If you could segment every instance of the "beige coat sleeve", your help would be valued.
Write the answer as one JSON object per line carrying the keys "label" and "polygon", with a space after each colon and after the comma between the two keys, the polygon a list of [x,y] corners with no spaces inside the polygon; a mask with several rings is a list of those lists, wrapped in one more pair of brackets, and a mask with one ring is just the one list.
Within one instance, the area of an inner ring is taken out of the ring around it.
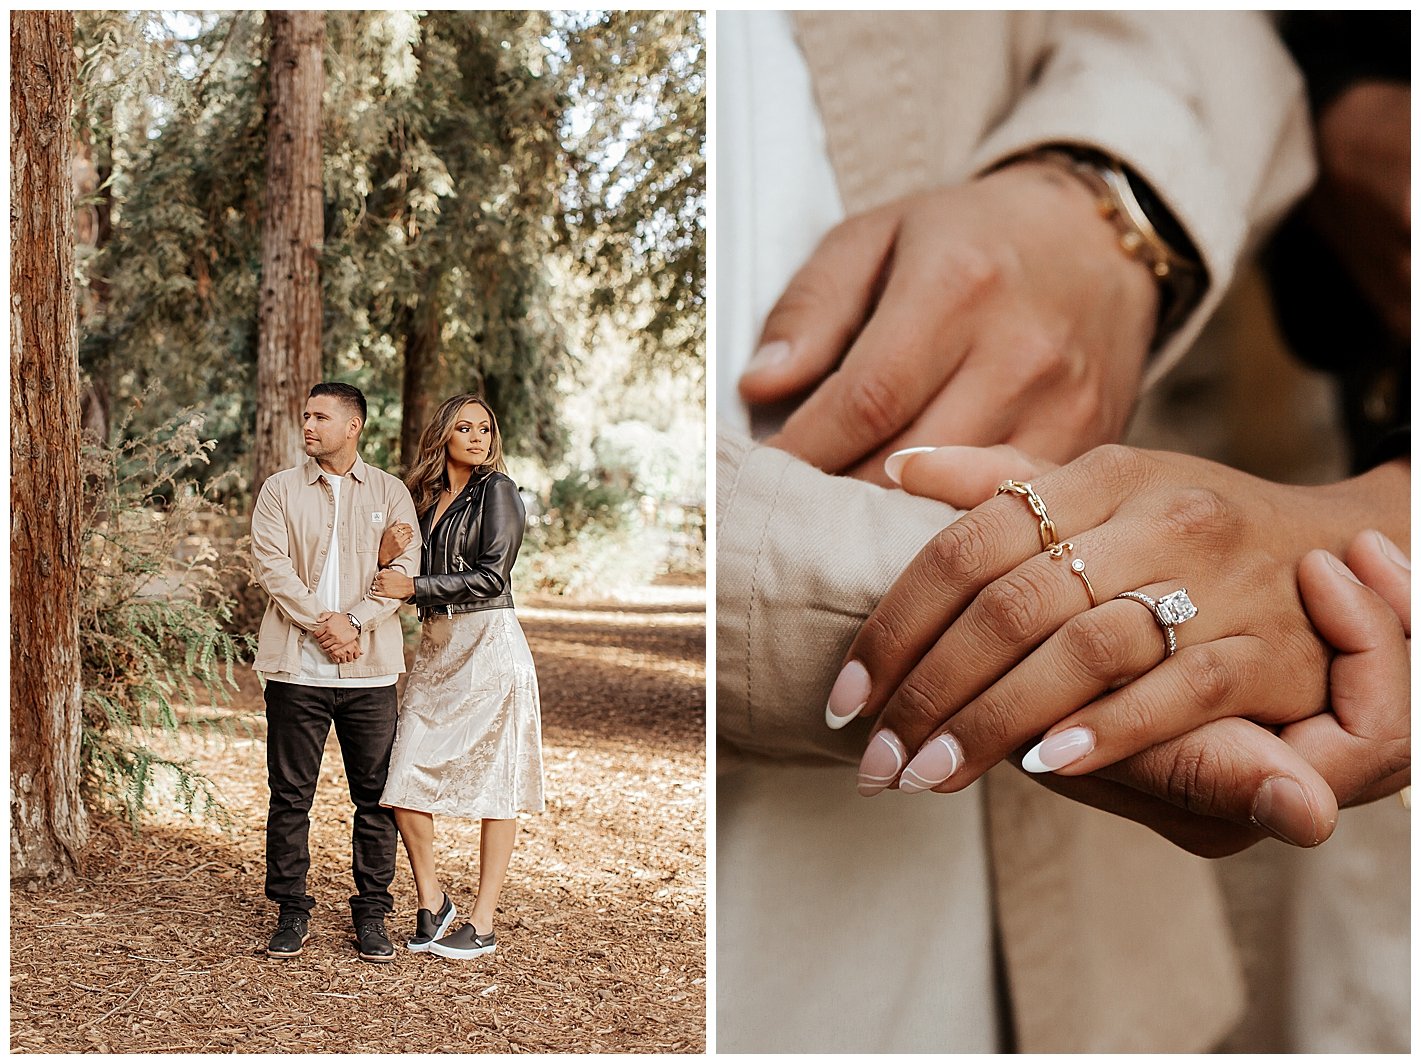
{"label": "beige coat sleeve", "polygon": [[827,728],[823,711],[839,665],[860,625],[903,567],[935,533],[955,519],[960,512],[942,504],[846,478],[829,476],[779,450],[757,445],[723,424],[717,432],[716,591],[717,735],[740,751],[780,758],[811,758],[857,763],[868,737],[866,724],[853,724],[837,732]]}
{"label": "beige coat sleeve", "polygon": [[262,486],[254,506],[251,524],[251,547],[254,579],[267,593],[275,605],[299,628],[309,631],[317,627],[320,615],[325,611],[318,597],[297,574],[290,557],[289,531],[285,515],[284,478],[272,475]]}
{"label": "beige coat sleeve", "polygon": [[1042,38],[1031,42],[1030,66],[1037,71],[1005,117],[986,136],[972,157],[970,171],[977,174],[1020,152],[1051,142],[1077,143],[1107,151],[1125,160],[1149,183],[1192,236],[1204,259],[1211,280],[1203,301],[1147,367],[1145,385],[1154,383],[1184,354],[1229,287],[1240,259],[1307,189],[1315,171],[1302,81],[1266,16],[1258,12],[1074,11],[1049,15]]}

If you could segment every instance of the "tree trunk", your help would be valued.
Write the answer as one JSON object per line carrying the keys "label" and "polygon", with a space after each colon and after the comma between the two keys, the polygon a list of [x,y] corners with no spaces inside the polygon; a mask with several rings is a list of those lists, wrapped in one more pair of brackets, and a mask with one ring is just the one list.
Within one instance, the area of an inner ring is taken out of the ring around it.
{"label": "tree trunk", "polygon": [[304,458],[300,420],[309,389],[321,379],[321,299],[317,260],[323,238],[321,126],[323,75],[324,15],[320,12],[272,11],[267,15],[270,35],[266,182],[259,305],[254,493],[270,474],[300,463]]}
{"label": "tree trunk", "polygon": [[51,883],[73,875],[87,835],[87,820],[80,795],[82,715],[79,633],[80,504],[78,363],[74,271],[74,219],[70,129],[74,72],[73,15],[66,12],[23,11],[11,13],[11,404],[12,460],[11,627],[11,876],[19,884]]}
{"label": "tree trunk", "polygon": [[444,397],[436,394],[440,316],[434,292],[438,281],[432,280],[426,285],[418,306],[405,308],[401,316],[401,325],[405,340],[402,394],[401,455],[403,472],[408,472],[417,458],[420,438],[435,409]]}

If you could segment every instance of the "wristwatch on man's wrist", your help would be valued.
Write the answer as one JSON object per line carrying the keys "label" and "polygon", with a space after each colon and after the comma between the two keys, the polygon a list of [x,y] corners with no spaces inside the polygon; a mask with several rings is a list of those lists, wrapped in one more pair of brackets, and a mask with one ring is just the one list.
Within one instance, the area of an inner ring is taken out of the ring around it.
{"label": "wristwatch on man's wrist", "polygon": [[346,617],[349,622],[354,628],[359,635],[362,630],[362,625],[358,618],[353,613],[347,613]]}
{"label": "wristwatch on man's wrist", "polygon": [[1147,182],[1120,160],[1104,152],[1078,145],[1052,144],[1012,158],[1002,165],[1024,161],[1039,161],[1060,167],[1085,185],[1094,196],[1099,214],[1116,228],[1120,249],[1150,270],[1159,286],[1160,302],[1156,331],[1150,348],[1157,350],[1197,307],[1208,285],[1208,274],[1202,258],[1188,234]]}

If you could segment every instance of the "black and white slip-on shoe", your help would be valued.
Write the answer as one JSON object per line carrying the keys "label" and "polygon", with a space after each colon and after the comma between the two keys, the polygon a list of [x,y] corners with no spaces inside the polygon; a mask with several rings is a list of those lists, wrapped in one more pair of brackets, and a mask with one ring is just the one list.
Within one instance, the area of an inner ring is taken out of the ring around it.
{"label": "black and white slip-on shoe", "polygon": [[302,953],[304,945],[310,936],[308,928],[308,916],[298,913],[288,913],[279,915],[276,929],[269,941],[266,954],[271,958],[286,959],[297,957]]}
{"label": "black and white slip-on shoe", "polygon": [[465,923],[456,931],[431,943],[427,950],[439,956],[456,959],[467,959],[495,952],[495,935],[492,930],[486,935],[480,936],[471,923]]}
{"label": "black and white slip-on shoe", "polygon": [[360,960],[378,963],[387,963],[395,960],[395,951],[387,936],[382,919],[367,918],[360,921],[356,926],[356,939]]}
{"label": "black and white slip-on shoe", "polygon": [[456,908],[449,897],[445,892],[443,903],[437,913],[422,908],[417,911],[417,933],[406,942],[407,950],[417,952],[427,951],[431,943],[440,938],[447,932],[457,914]]}

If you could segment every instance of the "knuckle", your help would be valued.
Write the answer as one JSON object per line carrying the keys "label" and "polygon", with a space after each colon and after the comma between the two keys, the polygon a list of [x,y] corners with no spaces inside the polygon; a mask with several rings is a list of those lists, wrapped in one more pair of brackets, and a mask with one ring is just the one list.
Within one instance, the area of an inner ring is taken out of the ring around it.
{"label": "knuckle", "polygon": [[1027,569],[1017,569],[988,585],[977,596],[974,612],[978,615],[979,622],[989,633],[1009,646],[1018,646],[1036,641],[1050,621],[1050,600],[1042,588],[1040,577]]}
{"label": "knuckle", "polygon": [[1165,533],[1169,535],[1183,537],[1218,534],[1231,526],[1234,520],[1232,507],[1215,491],[1205,488],[1189,488],[1176,492],[1159,511],[1159,520]]}
{"label": "knuckle", "polygon": [[1219,744],[1195,739],[1178,742],[1169,765],[1166,786],[1166,799],[1176,806],[1197,815],[1230,818],[1237,815],[1236,803],[1229,801],[1235,782],[1228,760],[1228,748]]}
{"label": "knuckle", "polygon": [[1136,485],[1143,481],[1145,462],[1143,455],[1136,449],[1121,444],[1109,443],[1090,449],[1081,460],[1091,480],[1105,484]]}
{"label": "knuckle", "polygon": [[[890,616],[887,610],[875,610],[863,624],[856,645],[862,649],[862,659],[867,667],[877,663],[911,659],[918,648],[912,647],[904,637],[904,630],[894,617]],[[870,675],[874,670],[870,666]]]}
{"label": "knuckle", "polygon": [[936,728],[947,716],[938,704],[933,691],[924,678],[913,675],[904,681],[895,696],[891,719],[899,736],[911,747],[914,741],[923,737]]}
{"label": "knuckle", "polygon": [[812,264],[794,275],[768,314],[763,331],[766,336],[779,336],[795,331],[796,324],[804,320],[822,318],[827,307],[833,307],[841,298],[838,286],[828,271],[814,268]]}
{"label": "knuckle", "polygon": [[839,377],[847,415],[880,439],[886,438],[901,427],[906,418],[901,397],[903,393],[879,374],[861,374],[851,379]]}
{"label": "knuckle", "polygon": [[1052,381],[1063,375],[1068,367],[1066,347],[1043,331],[1031,331],[1016,341],[1013,360],[1015,373],[1023,388]]}
{"label": "knuckle", "polygon": [[1086,611],[1075,616],[1064,626],[1063,637],[1066,648],[1089,678],[1109,685],[1126,676],[1122,648],[1129,645],[1118,621],[1114,621],[1110,612]]}
{"label": "knuckle", "polygon": [[969,515],[950,524],[934,536],[924,548],[924,559],[937,581],[950,587],[958,586],[964,580],[972,580],[982,572],[989,544],[986,526],[976,515]]}
{"label": "knuckle", "polygon": [[1235,689],[1236,681],[1235,671],[1227,655],[1206,644],[1191,649],[1191,654],[1180,656],[1181,676],[1186,695],[1193,706],[1206,710],[1215,710],[1223,706]]}
{"label": "knuckle", "polygon": [[958,305],[971,305],[985,298],[998,284],[1002,275],[1001,266],[994,256],[981,248],[968,244],[958,243],[937,257],[929,266],[931,283],[951,302]]}

